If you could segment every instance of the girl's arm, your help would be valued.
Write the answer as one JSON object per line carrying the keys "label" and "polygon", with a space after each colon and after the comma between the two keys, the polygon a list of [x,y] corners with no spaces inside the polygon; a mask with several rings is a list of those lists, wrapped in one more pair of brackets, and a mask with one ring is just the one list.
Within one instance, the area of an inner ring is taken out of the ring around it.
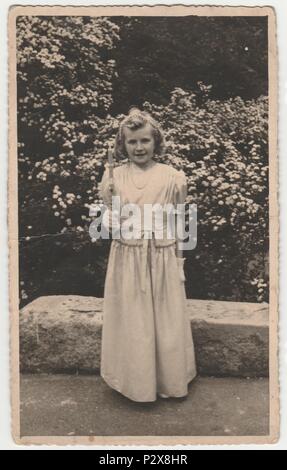
{"label": "girl's arm", "polygon": [[[175,196],[174,201],[175,205],[180,204],[184,204],[186,199],[187,193],[187,182],[186,177],[183,171],[177,171],[175,178]],[[176,243],[176,255],[179,274],[179,277],[182,282],[185,282],[184,264],[185,260],[183,256],[183,252],[181,248],[182,240],[177,238]],[[185,224],[184,209],[183,210],[183,214],[176,214],[176,228],[178,223]],[[182,228],[184,232],[184,225]]]}
{"label": "girl's arm", "polygon": [[112,202],[112,198],[114,190],[114,187],[111,186],[111,181],[109,175],[109,169],[107,165],[101,181],[100,184],[100,195],[103,200],[104,204],[110,208],[111,208]]}
{"label": "girl's arm", "polygon": [[176,254],[177,258],[183,258],[183,251],[179,249],[179,243],[177,240],[176,245]]}
{"label": "girl's arm", "polygon": [[[177,171],[177,173],[175,177],[175,194],[174,201],[175,205],[180,204],[184,204],[186,199],[187,193],[187,182],[186,177],[183,171]],[[183,252],[180,248],[182,240],[181,240],[177,238],[176,245],[176,256],[179,258],[183,258]],[[179,218],[177,214],[176,227],[178,222],[185,223],[184,220],[184,215],[180,215]],[[183,229],[184,231],[184,226]]]}

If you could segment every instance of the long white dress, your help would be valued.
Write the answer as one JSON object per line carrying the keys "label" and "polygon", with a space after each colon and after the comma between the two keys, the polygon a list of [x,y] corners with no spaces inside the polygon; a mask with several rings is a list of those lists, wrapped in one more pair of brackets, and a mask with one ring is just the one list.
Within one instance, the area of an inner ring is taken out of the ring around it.
{"label": "long white dress", "polygon": [[[143,239],[142,235],[138,240],[112,240],[105,283],[104,300],[104,317],[102,338],[101,375],[108,385],[132,400],[140,402],[155,401],[158,393],[172,397],[182,397],[188,394],[188,384],[196,375],[196,368],[191,328],[186,309],[186,299],[184,283],[181,278],[177,262],[174,240]],[[183,203],[186,196],[186,181],[184,173],[164,164],[157,163],[152,167],[147,185],[141,189],[136,186],[131,174],[131,165],[128,163],[114,169],[115,193],[120,196],[121,204],[136,203],[142,208],[144,204],[152,204]],[[108,200],[108,175],[106,170],[100,187],[104,202]]]}

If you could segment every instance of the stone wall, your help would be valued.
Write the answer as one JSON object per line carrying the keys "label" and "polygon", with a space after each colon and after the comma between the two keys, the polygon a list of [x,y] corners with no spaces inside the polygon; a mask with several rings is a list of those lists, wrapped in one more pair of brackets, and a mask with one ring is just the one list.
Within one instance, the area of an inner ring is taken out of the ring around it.
{"label": "stone wall", "polygon": [[[63,372],[72,373],[77,372],[94,373],[99,372],[100,364],[101,336],[103,317],[102,311],[103,299],[70,295],[40,297],[23,308],[20,313],[20,363],[22,372]],[[201,375],[254,377],[254,376],[268,376],[268,368],[269,314],[268,304],[242,303],[219,301],[187,300],[187,307],[194,339],[198,371]]]}

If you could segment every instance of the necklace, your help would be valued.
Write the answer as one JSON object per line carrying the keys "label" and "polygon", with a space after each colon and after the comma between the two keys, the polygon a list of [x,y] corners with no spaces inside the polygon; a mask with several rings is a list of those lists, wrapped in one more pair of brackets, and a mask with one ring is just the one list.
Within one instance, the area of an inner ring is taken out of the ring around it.
{"label": "necklace", "polygon": [[[137,173],[140,174],[140,180],[144,182],[141,184],[136,183],[133,173],[134,173],[134,167],[130,162],[130,173],[132,182],[136,188],[140,190],[145,188],[149,183],[151,179],[150,173],[149,170],[154,167],[155,163],[152,165],[146,170],[141,170]],[[144,178],[143,176],[144,174]]]}

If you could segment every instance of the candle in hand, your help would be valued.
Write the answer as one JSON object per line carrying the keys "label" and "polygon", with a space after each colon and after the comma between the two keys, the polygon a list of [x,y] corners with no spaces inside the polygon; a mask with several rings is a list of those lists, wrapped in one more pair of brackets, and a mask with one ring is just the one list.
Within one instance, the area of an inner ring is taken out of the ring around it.
{"label": "candle in hand", "polygon": [[112,147],[109,147],[108,150],[108,163],[109,173],[109,177],[110,183],[109,181],[110,189],[113,190],[113,151]]}

